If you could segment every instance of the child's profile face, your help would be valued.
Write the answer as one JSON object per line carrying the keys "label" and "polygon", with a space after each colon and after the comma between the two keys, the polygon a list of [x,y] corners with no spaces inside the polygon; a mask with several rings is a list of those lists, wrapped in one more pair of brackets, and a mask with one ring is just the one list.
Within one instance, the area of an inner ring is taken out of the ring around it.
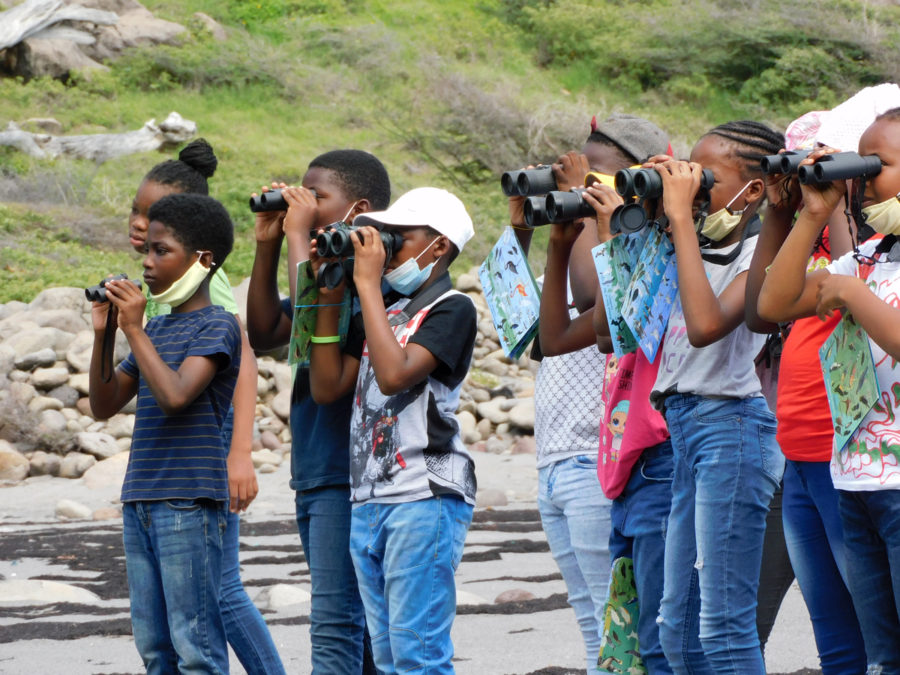
{"label": "child's profile face", "polygon": [[[746,185],[747,179],[742,176],[741,171],[740,159],[735,155],[733,145],[723,138],[713,135],[709,135],[702,138],[694,147],[690,156],[690,161],[699,163],[702,168],[711,170],[715,179],[715,183],[709,194],[710,202],[709,213],[714,213],[723,208],[736,197]],[[745,204],[739,196],[730,207],[734,210],[744,209]],[[700,204],[700,194],[694,201],[695,213]]]}
{"label": "child's profile face", "polygon": [[874,122],[863,134],[859,142],[858,151],[860,155],[877,155],[881,160],[882,167],[880,173],[873,178],[867,180],[863,206],[867,206],[885,201],[897,195],[900,190],[900,122],[886,119]]}
{"label": "child's profile face", "polygon": [[343,187],[338,180],[334,171],[320,167],[311,167],[306,173],[302,181],[302,186],[314,192],[316,196],[317,208],[314,225],[314,229],[325,227],[343,219],[354,205],[354,201],[345,195]]}
{"label": "child's profile face", "polygon": [[172,193],[181,192],[175,186],[162,184],[155,181],[144,180],[139,187],[133,201],[128,221],[129,231],[129,242],[137,252],[144,253],[147,240],[147,234],[149,226],[148,214],[150,207],[160,199]]}
{"label": "child's profile face", "polygon": [[150,291],[156,295],[168,289],[176,281],[184,275],[197,259],[197,252],[186,250],[184,246],[175,236],[171,229],[159,221],[151,221],[148,226],[145,255],[143,262],[144,271],[143,276],[145,282]]}
{"label": "child's profile face", "polygon": [[407,260],[422,255],[416,262],[420,270],[435,260],[437,256],[433,253],[435,246],[428,247],[435,239],[434,233],[424,227],[395,227],[386,224],[383,229],[386,232],[397,232],[403,237],[403,244],[386,263],[385,273],[394,270]]}

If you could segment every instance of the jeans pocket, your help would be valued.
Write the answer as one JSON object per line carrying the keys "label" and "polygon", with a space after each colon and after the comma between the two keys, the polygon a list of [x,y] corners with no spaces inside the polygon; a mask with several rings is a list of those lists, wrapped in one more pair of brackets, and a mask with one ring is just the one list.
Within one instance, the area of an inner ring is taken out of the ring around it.
{"label": "jeans pocket", "polygon": [[763,472],[775,481],[776,483],[780,482],[783,476],[785,465],[785,458],[778,445],[776,439],[777,427],[761,424],[758,427],[760,453],[761,455],[761,464]]}
{"label": "jeans pocket", "polygon": [[709,398],[702,398],[696,405],[691,413],[695,420],[702,424],[716,424],[731,423],[735,425],[739,425],[741,420],[740,413],[740,399],[733,399],[723,398],[719,399]]}
{"label": "jeans pocket", "polygon": [[198,511],[201,509],[201,505],[197,500],[189,499],[170,499],[163,502],[168,508],[174,511],[185,512],[194,511]]}
{"label": "jeans pocket", "polygon": [[581,455],[577,455],[571,458],[574,466],[579,468],[586,469],[596,472],[597,470],[598,460],[596,456],[583,454]]}
{"label": "jeans pocket", "polygon": [[643,462],[641,463],[640,470],[641,475],[645,480],[660,483],[665,482],[672,483],[674,476],[674,469],[673,460],[671,455],[666,458]]}

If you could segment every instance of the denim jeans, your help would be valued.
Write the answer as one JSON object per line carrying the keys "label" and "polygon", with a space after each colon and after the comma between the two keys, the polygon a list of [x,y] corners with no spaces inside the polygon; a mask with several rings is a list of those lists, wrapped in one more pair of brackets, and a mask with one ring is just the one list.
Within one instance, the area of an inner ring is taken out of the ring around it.
{"label": "denim jeans", "polygon": [[846,546],[848,583],[865,643],[869,675],[895,675],[900,673],[900,582],[900,489],[886,489],[875,491],[852,492],[839,490],[839,506]]}
{"label": "denim jeans", "polygon": [[281,660],[264,619],[245,591],[240,576],[239,553],[239,539],[240,519],[238,514],[228,512],[224,543],[221,591],[219,601],[228,641],[248,675],[281,675],[285,673]]}
{"label": "denim jeans", "polygon": [[160,675],[172,673],[228,673],[229,663],[225,631],[219,604],[223,550],[222,541],[226,524],[226,504],[209,500],[179,500],[129,502],[123,504],[123,535],[134,639],[148,675]]}
{"label": "denim jeans", "polygon": [[350,553],[350,536],[351,514],[350,491],[348,486],[329,486],[312,490],[300,491],[295,494],[296,515],[299,534],[310,572],[311,596],[310,628],[312,671],[313,675],[358,675],[362,672],[371,675],[376,673],[365,628],[365,614]]}
{"label": "denim jeans", "polygon": [[671,435],[675,460],[672,503],[666,542],[664,592],[660,612],[660,641],[674,673],[766,675],[756,628],[757,595],[767,510],[782,476],[785,461],[775,441],[775,419],[762,397],[743,399],[715,399],[689,395],[673,395],[666,400],[666,417]]}
{"label": "denim jeans", "polygon": [[638,633],[641,658],[649,674],[672,673],[661,647],[657,622],[663,590],[663,575],[659,573],[664,567],[666,531],[672,497],[673,455],[671,442],[667,440],[659,445],[646,449],[635,465],[625,489],[613,502],[611,514],[610,557],[614,560],[621,557],[632,557],[639,608]]}
{"label": "denim jeans", "polygon": [[537,502],[544,531],[552,554],[559,568],[568,591],[568,600],[574,611],[584,639],[587,669],[594,671],[599,654],[611,568],[609,547],[611,502],[603,493],[597,478],[597,458],[592,456],[580,455],[559,461],[539,469]]}
{"label": "denim jeans", "polygon": [[472,517],[473,508],[460,498],[453,496],[438,496],[423,500],[393,504],[367,502],[355,506],[352,513],[351,552],[364,605],[376,668],[383,675],[419,670],[436,674],[454,673],[452,659],[453,649],[450,633],[456,610],[454,573],[462,557],[464,542]]}
{"label": "denim jeans", "polygon": [[788,460],[784,473],[783,517],[785,536],[792,564],[811,619],[823,675],[854,675],[865,672],[866,657],[863,639],[851,597],[846,584],[846,550],[838,503],[838,492],[833,486],[828,462],[804,462]]}

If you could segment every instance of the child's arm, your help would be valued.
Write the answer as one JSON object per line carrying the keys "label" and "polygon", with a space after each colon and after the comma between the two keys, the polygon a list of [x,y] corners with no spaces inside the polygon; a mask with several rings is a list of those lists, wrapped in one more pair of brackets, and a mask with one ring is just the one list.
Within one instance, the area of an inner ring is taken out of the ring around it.
{"label": "child's arm", "polygon": [[233,426],[231,444],[227,458],[227,467],[229,483],[230,510],[235,513],[246,509],[258,494],[259,487],[251,456],[253,431],[256,409],[258,365],[247,335],[241,324],[239,315],[235,315],[240,328],[242,358],[233,396]]}
{"label": "child's arm", "polygon": [[[256,249],[248,291],[247,314],[247,328],[250,344],[255,348],[261,350],[270,350],[287,343],[290,339],[291,319],[282,311],[277,282],[278,275],[277,269],[284,232],[282,223],[285,217],[285,212],[258,212],[255,219],[255,229]],[[272,187],[279,187],[274,182]]]}
{"label": "child's arm", "polygon": [[669,219],[676,258],[680,298],[683,310],[689,343],[698,348],[712,344],[733,331],[744,319],[745,288],[747,276],[745,272],[739,273],[718,297],[714,293],[705,272],[692,217],[692,201],[699,187],[701,168],[698,164],[672,160],[654,166],[662,177],[664,209]]}
{"label": "child's arm", "polygon": [[[113,312],[114,319],[109,329],[115,334],[117,327],[117,309],[111,302],[101,303],[94,302],[92,306],[92,320],[94,332],[94,342],[89,372],[89,400],[93,416],[98,419],[106,419],[118,413],[127,402],[137,394],[138,380],[117,369],[113,370],[113,349],[109,354],[103,355],[103,343],[106,330],[107,312]],[[113,373],[109,382],[104,382],[102,375],[104,371]]]}
{"label": "child's arm", "polygon": [[296,304],[297,290],[297,267],[300,263],[310,259],[311,250],[310,241],[310,235],[314,225],[318,207],[315,193],[309,189],[291,186],[281,191],[289,207],[283,223],[283,228],[288,248],[288,275],[291,299]]}
{"label": "child's arm", "polygon": [[106,283],[107,295],[118,310],[118,323],[128,341],[137,364],[158,406],[166,414],[178,413],[191,404],[209,384],[220,368],[215,358],[203,356],[190,356],[185,359],[177,371],[172,370],[161,358],[143,328],[143,311],[147,301],[137,286],[126,280]]}
{"label": "child's arm", "polygon": [[[831,274],[825,270],[819,270],[806,274],[808,258],[823,227],[843,196],[846,186],[842,180],[823,187],[801,185],[804,205],[795,223],[768,270],[760,288],[757,310],[759,316],[765,321],[782,322],[815,314],[817,304],[816,295],[820,281]],[[811,164],[827,151],[817,151],[804,160],[802,164]]]}

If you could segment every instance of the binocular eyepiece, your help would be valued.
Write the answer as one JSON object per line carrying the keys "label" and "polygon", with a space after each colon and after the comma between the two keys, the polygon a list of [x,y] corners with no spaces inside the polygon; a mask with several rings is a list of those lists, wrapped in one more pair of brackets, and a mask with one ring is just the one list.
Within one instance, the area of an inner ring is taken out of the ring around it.
{"label": "binocular eyepiece", "polygon": [[878,175],[881,170],[881,160],[877,155],[862,156],[855,152],[840,152],[820,157],[814,164],[799,166],[798,175],[801,184],[821,184],[834,181],[858,178],[868,178]]}
{"label": "binocular eyepiece", "polygon": [[763,173],[767,175],[776,174],[791,174],[797,172],[799,167],[799,163],[810,154],[810,150],[802,150],[798,151],[787,151],[781,154],[764,156],[760,161],[760,167]]}
{"label": "binocular eyepiece", "polygon": [[[626,200],[635,198],[644,199],[654,199],[662,196],[663,188],[662,178],[654,168],[640,168],[636,169],[621,169],[615,175],[615,190]],[[708,191],[714,184],[714,177],[710,169],[702,169],[700,189]]]}
{"label": "binocular eyepiece", "polygon": [[132,280],[124,273],[104,279],[97,285],[84,289],[86,299],[90,302],[109,302],[106,290],[106,285],[109,281],[116,280],[128,280],[139,289],[143,287],[139,280]]}
{"label": "binocular eyepiece", "polygon": [[531,196],[545,194],[558,188],[555,176],[553,174],[552,167],[548,165],[539,165],[538,167],[506,172],[501,175],[501,188],[506,196]]}

